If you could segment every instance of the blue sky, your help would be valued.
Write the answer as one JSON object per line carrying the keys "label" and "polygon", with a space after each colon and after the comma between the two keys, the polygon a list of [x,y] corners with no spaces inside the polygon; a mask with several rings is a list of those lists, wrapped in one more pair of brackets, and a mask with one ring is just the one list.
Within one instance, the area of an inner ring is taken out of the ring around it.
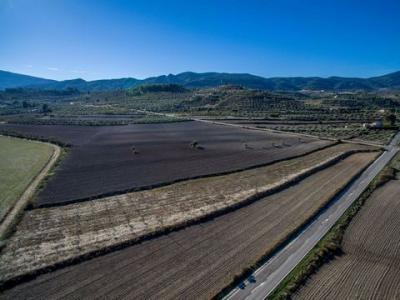
{"label": "blue sky", "polygon": [[334,75],[367,77],[400,70],[400,0],[359,0],[302,0],[184,1],[62,0],[0,0],[0,69],[55,79],[67,79],[80,77],[86,79],[129,77],[144,78],[150,76],[188,71],[204,72],[209,71],[250,73],[267,77],[278,76],[329,76]]}

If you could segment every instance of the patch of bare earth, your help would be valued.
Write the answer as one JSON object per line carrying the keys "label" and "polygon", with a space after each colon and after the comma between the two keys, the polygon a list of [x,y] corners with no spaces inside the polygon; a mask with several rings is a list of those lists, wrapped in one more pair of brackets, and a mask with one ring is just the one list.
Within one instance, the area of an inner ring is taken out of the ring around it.
{"label": "patch of bare earth", "polygon": [[400,181],[396,180],[388,183],[374,192],[354,219],[346,231],[343,242],[343,255],[322,267],[295,296],[296,299],[400,299],[400,293]]}
{"label": "patch of bare earth", "polygon": [[2,294],[5,299],[30,297],[39,298],[65,298],[72,299],[89,297],[94,298],[157,299],[207,299],[213,296],[232,281],[234,276],[253,263],[283,240],[336,194],[337,190],[343,186],[376,157],[377,153],[358,153],[350,156],[335,164],[304,179],[298,183],[282,191],[261,199],[247,206],[205,222],[176,231],[85,262],[43,275],[30,282],[20,285]]}

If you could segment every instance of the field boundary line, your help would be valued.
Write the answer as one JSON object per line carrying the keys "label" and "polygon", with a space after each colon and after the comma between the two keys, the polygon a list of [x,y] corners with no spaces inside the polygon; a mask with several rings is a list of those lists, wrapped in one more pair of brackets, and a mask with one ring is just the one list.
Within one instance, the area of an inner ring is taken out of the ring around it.
{"label": "field boundary line", "polygon": [[[279,192],[322,170],[334,165],[340,161],[356,153],[360,153],[377,152],[372,150],[349,150],[326,160],[310,168],[283,182],[264,191],[256,193],[234,204],[214,211],[190,220],[177,223],[141,236],[106,247],[88,252],[56,263],[9,279],[0,282],[0,290],[9,289],[16,285],[30,280],[40,275],[69,266],[78,264],[115,251],[120,250],[139,243],[167,234],[171,232],[178,231],[193,225],[199,224],[249,205],[263,198]],[[322,209],[326,207],[324,205],[318,209],[317,213]],[[282,243],[286,241],[286,237]],[[363,168],[360,173],[364,170]],[[308,222],[309,220],[304,221]]]}
{"label": "field boundary line", "polygon": [[[54,144],[39,141],[35,140],[31,140],[32,142],[48,144],[53,148],[53,153],[39,172],[30,182],[24,192],[20,195],[18,200],[14,204],[7,212],[0,224],[0,239],[4,238],[11,225],[14,223],[15,219],[27,205],[32,198],[36,191],[38,186],[47,175],[48,173],[55,164],[60,156],[61,152],[61,148]],[[16,138],[15,136],[11,138]]]}
{"label": "field boundary line", "polygon": [[[342,142],[346,143],[355,144],[359,144],[372,146],[380,148],[383,148],[387,145],[383,144],[379,144],[371,142],[359,140],[355,141],[356,140],[343,139]],[[393,138],[392,136],[391,141]]]}
{"label": "field boundary line", "polygon": [[0,129],[0,135],[8,137],[10,137],[22,139],[36,142],[40,142],[58,146],[64,148],[69,148],[73,146],[69,143],[65,143],[61,141],[55,139],[49,138],[45,138],[41,136],[37,136],[26,134],[19,133],[15,131],[11,130],[4,129]]}

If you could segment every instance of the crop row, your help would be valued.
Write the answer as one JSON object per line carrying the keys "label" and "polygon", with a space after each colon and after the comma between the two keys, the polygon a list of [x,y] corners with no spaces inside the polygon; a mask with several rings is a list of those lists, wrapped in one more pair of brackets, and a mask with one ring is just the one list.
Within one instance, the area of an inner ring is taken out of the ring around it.
{"label": "crop row", "polygon": [[309,279],[304,287],[295,295],[296,299],[377,299],[397,299],[400,286],[400,259],[398,251],[400,247],[400,203],[398,199],[400,192],[400,181],[392,180],[376,190],[367,200],[345,232],[342,243],[342,255],[324,266],[313,276]]}
{"label": "crop row", "polygon": [[319,165],[323,165],[344,154],[357,150],[368,150],[365,146],[345,144],[340,144],[299,158],[288,160],[267,166],[228,175],[191,180],[155,189],[136,192],[90,201],[58,207],[37,209],[27,212],[0,257],[1,264],[0,269],[3,280],[39,269],[85,254],[136,239],[154,232],[199,218],[219,210],[226,209],[254,196],[265,192],[292,180]]}
{"label": "crop row", "polygon": [[100,257],[41,276],[30,282],[18,286],[4,293],[5,298],[22,298],[28,295],[38,298],[85,297],[110,297],[144,299],[204,299],[212,297],[232,281],[236,274],[240,274],[244,268],[251,265],[267,252],[273,249],[305,221],[329,201],[339,188],[343,187],[349,180],[376,157],[376,153],[361,153],[352,155],[334,165],[304,179],[299,183],[279,192],[256,201],[249,205],[202,223],[152,239]]}

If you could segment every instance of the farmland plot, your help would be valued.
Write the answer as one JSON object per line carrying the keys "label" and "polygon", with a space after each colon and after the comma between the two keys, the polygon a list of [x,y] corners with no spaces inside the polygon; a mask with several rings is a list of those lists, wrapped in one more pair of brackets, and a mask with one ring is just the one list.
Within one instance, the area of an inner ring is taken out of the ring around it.
{"label": "farmland plot", "polygon": [[276,134],[194,122],[185,122],[177,124],[156,124],[98,127],[78,126],[36,126],[0,124],[0,130],[17,132],[28,135],[56,139],[72,145],[69,155],[64,159],[58,171],[38,197],[35,206],[45,206],[73,202],[79,199],[84,199],[130,191],[136,188],[151,187],[180,180],[243,169],[253,166],[257,166],[304,154],[330,144],[332,142],[309,138],[300,138],[284,134]]}
{"label": "farmland plot", "polygon": [[313,276],[294,298],[299,299],[398,299],[400,295],[400,205],[399,197],[400,193],[400,180],[393,180],[376,190],[366,202],[346,230],[342,244],[344,254],[336,259],[325,265]]}
{"label": "farmland plot", "polygon": [[134,240],[142,236],[166,227],[174,226],[236,204],[258,193],[265,191],[294,177],[317,165],[351,151],[371,149],[365,146],[346,144],[341,144],[312,153],[301,158],[289,160],[263,167],[227,175],[191,180],[151,190],[142,191],[59,207],[37,209],[27,212],[17,230],[0,257],[0,279],[14,276],[57,263],[64,260],[130,240]]}
{"label": "farmland plot", "polygon": [[20,139],[0,136],[0,220],[1,222],[7,213],[32,181],[48,162],[54,150],[51,145]]}
{"label": "farmland plot", "polygon": [[273,195],[261,199],[249,205],[206,222],[191,226],[181,230],[93,259],[89,261],[41,276],[31,282],[20,285],[4,293],[4,298],[45,297],[57,298],[96,297],[120,297],[134,299],[203,299],[210,298],[231,282],[234,276],[253,263],[266,252],[271,250],[310,217],[356,174],[376,157],[376,153],[359,153],[350,156],[332,166],[306,178],[299,183]]}

